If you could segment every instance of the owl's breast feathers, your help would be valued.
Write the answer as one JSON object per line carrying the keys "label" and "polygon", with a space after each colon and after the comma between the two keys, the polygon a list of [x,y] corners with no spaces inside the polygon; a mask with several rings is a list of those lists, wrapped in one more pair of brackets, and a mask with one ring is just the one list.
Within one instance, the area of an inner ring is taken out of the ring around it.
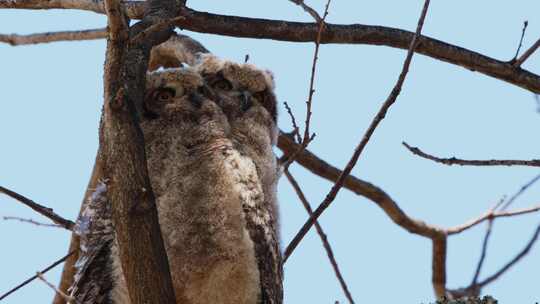
{"label": "owl's breast feathers", "polygon": [[[215,161],[219,158],[220,166],[212,165],[212,168],[220,168],[219,172],[213,172],[219,179],[218,183],[231,185],[228,192],[237,198],[236,206],[242,209],[237,212],[243,216],[243,231],[247,231],[251,244],[242,242],[227,245],[231,247],[246,247],[233,249],[239,251],[254,251],[248,256],[254,256],[255,272],[259,277],[253,281],[259,284],[255,293],[258,302],[246,302],[241,304],[280,304],[282,300],[282,269],[276,223],[273,207],[266,200],[255,162],[249,157],[232,148],[232,145],[217,145],[202,153],[206,155],[220,153],[220,157],[210,157]],[[81,238],[80,256],[76,265],[78,269],[70,294],[81,304],[129,304],[129,300],[122,276],[112,223],[110,206],[106,196],[106,185],[101,183],[90,198],[77,223],[77,232]],[[181,269],[178,273],[187,274],[183,264],[178,268],[178,260],[189,263],[188,259],[195,255],[186,253],[178,259],[173,247],[182,247],[184,244],[173,244],[176,240],[170,238],[179,232],[170,230],[178,228],[187,229],[184,227],[162,227],[162,232],[170,237],[164,237],[172,270]],[[181,281],[175,285],[175,292],[182,297],[193,292],[192,286],[199,286],[196,288],[198,295],[213,284],[194,285]],[[222,292],[213,291],[214,303],[236,303],[225,299],[221,301],[215,298],[228,293],[246,293],[245,290],[226,290]],[[233,265],[232,269],[248,264],[244,260],[226,262]],[[252,284],[232,282],[232,286],[243,288],[253,288]],[[207,299],[199,302],[191,295],[185,304],[202,303]],[[160,223],[171,219],[164,213],[160,213]],[[214,278],[206,278],[201,281],[224,282]],[[214,234],[219,236],[221,228],[226,231],[229,227],[215,227],[218,231]],[[223,206],[223,213],[236,213]],[[229,280],[233,280],[238,276],[237,272],[230,275]],[[233,255],[232,257],[243,259],[242,255]],[[219,205],[219,199],[212,204]],[[194,261],[192,266],[200,265]],[[207,271],[212,275],[217,272]],[[224,290],[231,287],[224,285]],[[211,288],[220,289],[216,285]],[[209,248],[216,251],[221,249]],[[187,277],[191,277],[188,270]],[[200,255],[201,250],[195,254]],[[191,246],[186,242],[185,246]],[[182,203],[181,199],[176,202]]]}
{"label": "owl's breast feathers", "polygon": [[[279,249],[279,239],[277,235],[277,220],[274,213],[274,206],[265,197],[261,181],[254,161],[249,157],[242,155],[236,151],[230,151],[225,163],[237,189],[236,190],[240,195],[245,223],[245,227],[249,233],[251,239],[253,243],[260,279],[261,290],[260,299],[260,303],[276,304],[281,303],[283,294],[282,285],[282,266],[281,255]],[[268,197],[270,193],[266,193]]]}

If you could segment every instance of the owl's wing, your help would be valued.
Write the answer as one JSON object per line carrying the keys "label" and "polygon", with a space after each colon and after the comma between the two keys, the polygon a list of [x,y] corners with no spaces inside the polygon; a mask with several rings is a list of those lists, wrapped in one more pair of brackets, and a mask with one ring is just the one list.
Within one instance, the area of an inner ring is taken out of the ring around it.
{"label": "owl's wing", "polygon": [[114,286],[113,279],[112,254],[112,247],[114,236],[114,230],[112,225],[110,208],[106,195],[107,186],[103,183],[99,183],[96,189],[92,194],[77,221],[75,228],[75,232],[79,235],[80,239],[79,258],[74,266],[78,269],[75,274],[73,285],[69,289],[71,296],[75,298],[75,303],[82,304],[108,304],[112,303],[111,295]]}

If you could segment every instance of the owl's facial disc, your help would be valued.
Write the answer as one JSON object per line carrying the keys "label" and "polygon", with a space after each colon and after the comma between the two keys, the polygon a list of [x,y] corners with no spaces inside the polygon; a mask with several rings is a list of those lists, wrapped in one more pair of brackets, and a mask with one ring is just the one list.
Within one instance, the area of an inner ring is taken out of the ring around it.
{"label": "owl's facial disc", "polygon": [[152,89],[146,92],[146,93],[143,105],[144,115],[148,118],[153,119],[158,118],[163,109],[169,104],[176,102],[178,99],[182,98],[184,94],[184,89],[180,86],[175,86],[171,85],[169,86],[165,86]]}

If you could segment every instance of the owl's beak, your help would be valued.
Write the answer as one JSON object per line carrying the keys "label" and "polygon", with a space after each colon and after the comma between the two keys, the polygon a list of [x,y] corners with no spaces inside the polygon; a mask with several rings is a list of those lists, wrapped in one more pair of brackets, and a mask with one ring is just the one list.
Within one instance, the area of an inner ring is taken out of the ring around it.
{"label": "owl's beak", "polygon": [[242,91],[241,94],[241,107],[242,111],[246,111],[252,106],[251,93],[248,91]]}

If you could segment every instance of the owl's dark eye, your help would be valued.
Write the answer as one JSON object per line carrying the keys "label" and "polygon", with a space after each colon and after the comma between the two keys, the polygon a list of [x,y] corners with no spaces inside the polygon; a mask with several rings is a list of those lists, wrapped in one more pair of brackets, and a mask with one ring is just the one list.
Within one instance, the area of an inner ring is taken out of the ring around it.
{"label": "owl's dark eye", "polygon": [[218,79],[220,80],[216,80],[213,84],[212,82],[212,87],[216,89],[225,91],[229,91],[233,88],[231,83],[227,80],[225,79]]}
{"label": "owl's dark eye", "polygon": [[153,98],[155,101],[164,102],[170,102],[175,96],[175,90],[171,88],[158,88],[160,89],[156,89],[153,93]]}

